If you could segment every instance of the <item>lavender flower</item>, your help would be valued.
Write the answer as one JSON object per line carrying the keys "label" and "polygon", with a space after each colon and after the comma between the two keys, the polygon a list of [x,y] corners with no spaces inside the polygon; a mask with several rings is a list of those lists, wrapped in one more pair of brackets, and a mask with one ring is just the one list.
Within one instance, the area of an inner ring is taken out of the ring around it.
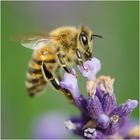
{"label": "lavender flower", "polygon": [[[92,58],[92,60],[84,62],[84,66],[89,70],[85,71],[82,66],[78,66],[78,69],[87,80],[87,85],[86,85],[88,96],[84,97],[81,93],[78,87],[78,83],[76,77],[70,74],[65,73],[64,78],[64,80],[60,83],[62,87],[70,91],[71,94],[73,98],[75,106],[79,108],[81,115],[78,117],[73,117],[71,118],[67,121],[65,123],[66,128],[72,131],[76,134],[79,135],[84,138],[95,139],[99,139],[108,138],[115,139],[120,137],[123,138],[127,137],[131,138],[135,138],[138,137],[138,134],[132,135],[131,131],[127,132],[127,136],[124,136],[118,131],[122,129],[124,124],[129,122],[128,121],[129,115],[138,104],[139,103],[135,100],[128,100],[124,103],[117,106],[116,99],[113,88],[114,80],[109,76],[101,76],[97,78],[96,77],[97,72],[100,70],[101,66],[100,61],[96,58]],[[133,131],[138,129],[137,126]],[[74,69],[73,72],[75,73]]]}
{"label": "lavender flower", "polygon": [[82,68],[84,67],[78,66],[79,71],[81,72],[83,76],[87,78],[89,81],[94,80],[96,79],[96,75],[99,70],[100,70],[101,66],[100,61],[96,58],[94,56],[94,59],[93,57],[91,61],[89,60],[84,63],[84,65],[87,69],[88,67],[88,71],[86,71]]}

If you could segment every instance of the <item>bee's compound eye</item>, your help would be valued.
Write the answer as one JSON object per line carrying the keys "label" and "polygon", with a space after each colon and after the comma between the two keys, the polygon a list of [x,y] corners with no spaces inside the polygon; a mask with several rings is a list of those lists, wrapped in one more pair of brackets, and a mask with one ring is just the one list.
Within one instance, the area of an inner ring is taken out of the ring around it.
{"label": "bee's compound eye", "polygon": [[83,32],[81,32],[80,36],[80,40],[81,40],[83,45],[85,46],[88,45],[88,40],[86,34]]}
{"label": "bee's compound eye", "polygon": [[91,39],[89,40],[93,40],[93,36],[91,34]]}

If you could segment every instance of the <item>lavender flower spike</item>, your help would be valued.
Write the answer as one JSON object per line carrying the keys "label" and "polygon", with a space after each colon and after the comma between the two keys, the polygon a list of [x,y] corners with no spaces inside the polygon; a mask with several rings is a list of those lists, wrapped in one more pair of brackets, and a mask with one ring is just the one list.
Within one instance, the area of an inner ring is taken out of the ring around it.
{"label": "lavender flower spike", "polygon": [[[80,91],[78,87],[77,78],[71,74],[65,73],[64,78],[64,80],[60,82],[61,86],[66,89],[70,91],[72,96],[73,96],[74,104],[80,111],[81,115],[77,117],[78,116],[74,116],[70,118],[69,119],[65,124],[66,127],[75,134],[88,139],[116,139],[119,137],[123,139],[127,138],[127,137],[131,138],[135,138],[139,137],[139,135],[135,135],[135,131],[137,132],[138,128],[134,129],[134,132],[129,134],[128,130],[124,130],[125,131],[127,131],[125,136],[121,134],[119,130],[123,131],[123,125],[128,122],[127,121],[129,117],[130,114],[137,105],[139,103],[135,100],[130,100],[130,98],[127,102],[120,105],[117,105],[116,98],[114,91],[113,84],[114,86],[114,79],[109,76],[101,76],[96,78],[96,73],[100,70],[101,66],[100,62],[97,58],[93,58],[89,61],[84,62],[84,67],[89,70],[87,72],[83,67],[79,66],[78,67],[83,76],[87,78],[87,82],[85,86],[87,87],[87,95],[86,97],[80,93]],[[75,73],[74,69],[72,73]]]}
{"label": "lavender flower spike", "polygon": [[87,67],[88,71],[84,71],[86,70],[82,67],[78,65],[79,66],[77,66],[79,70],[82,74],[83,76],[87,78],[87,80],[92,81],[96,80],[96,76],[97,72],[101,69],[101,65],[100,60],[94,57],[92,59],[85,62],[84,65],[86,69]]}

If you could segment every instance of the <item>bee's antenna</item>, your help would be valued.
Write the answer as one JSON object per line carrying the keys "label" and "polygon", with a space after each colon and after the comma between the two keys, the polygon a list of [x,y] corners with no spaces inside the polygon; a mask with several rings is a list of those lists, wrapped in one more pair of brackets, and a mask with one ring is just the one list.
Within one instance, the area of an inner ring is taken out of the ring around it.
{"label": "bee's antenna", "polygon": [[94,37],[103,38],[103,36],[95,34],[91,35]]}

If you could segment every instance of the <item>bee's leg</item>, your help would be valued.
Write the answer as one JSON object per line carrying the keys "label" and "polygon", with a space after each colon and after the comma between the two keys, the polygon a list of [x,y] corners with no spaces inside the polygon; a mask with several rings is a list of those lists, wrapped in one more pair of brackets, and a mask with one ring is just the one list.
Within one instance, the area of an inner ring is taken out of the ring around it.
{"label": "bee's leg", "polygon": [[75,77],[75,75],[72,71],[66,64],[64,60],[64,55],[60,54],[57,54],[58,58],[59,61],[64,70],[68,73],[70,73],[74,75]]}
{"label": "bee's leg", "polygon": [[53,75],[48,69],[44,63],[42,65],[42,70],[44,78],[48,81],[50,81],[53,86],[56,90],[62,91],[67,98],[72,99],[72,97],[69,91],[61,87],[60,83],[57,78],[56,79]]}
{"label": "bee's leg", "polygon": [[55,88],[55,89],[59,90],[61,88],[60,85],[59,81],[55,78],[51,72],[50,72],[44,62],[42,65],[42,67],[43,75],[46,80],[51,82],[52,84]]}
{"label": "bee's leg", "polygon": [[88,71],[87,67],[86,69],[83,63],[83,61],[81,53],[79,49],[76,49],[76,53],[78,60],[79,64],[83,67],[84,70]]}

